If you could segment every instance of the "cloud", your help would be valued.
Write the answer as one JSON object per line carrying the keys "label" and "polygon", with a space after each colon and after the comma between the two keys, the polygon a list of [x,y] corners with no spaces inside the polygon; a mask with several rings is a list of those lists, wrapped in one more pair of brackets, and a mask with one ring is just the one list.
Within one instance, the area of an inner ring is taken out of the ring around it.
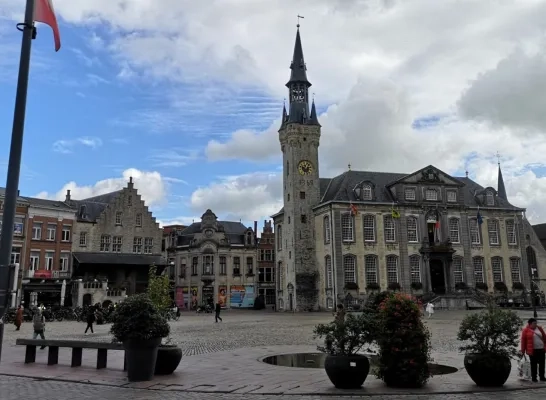
{"label": "cloud", "polygon": [[197,160],[199,157],[199,151],[195,150],[173,149],[164,149],[162,150],[153,150],[149,158],[153,165],[159,167],[179,167],[184,166],[192,162]]}
{"label": "cloud", "polygon": [[144,171],[133,168],[124,170],[121,177],[110,178],[99,181],[92,185],[79,185],[73,181],[66,184],[56,193],[40,192],[36,197],[49,199],[64,200],[66,195],[66,190],[71,190],[71,195],[73,199],[84,199],[119,190],[127,186],[128,182],[131,176],[134,182],[134,186],[148,206],[155,207],[165,204],[166,197],[168,193],[168,178],[163,177],[159,172],[153,171]]}
{"label": "cloud", "polygon": [[202,217],[198,216],[189,217],[183,216],[179,216],[177,217],[166,219],[158,219],[157,221],[160,225],[162,227],[172,225],[181,225],[188,226],[192,224],[194,222],[200,222]]}
{"label": "cloud", "polygon": [[53,143],[53,151],[64,154],[68,154],[72,153],[77,147],[81,146],[89,148],[94,150],[98,148],[103,145],[102,139],[95,137],[86,137],[88,136],[75,139],[67,140],[58,140]]}

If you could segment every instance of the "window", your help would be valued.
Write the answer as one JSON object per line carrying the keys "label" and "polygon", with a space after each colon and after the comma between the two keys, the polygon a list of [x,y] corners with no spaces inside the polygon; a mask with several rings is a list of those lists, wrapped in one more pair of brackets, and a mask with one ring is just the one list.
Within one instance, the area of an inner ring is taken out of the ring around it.
{"label": "window", "polygon": [[128,206],[132,206],[132,197],[130,194],[127,199],[127,202]]}
{"label": "window", "polygon": [[119,212],[116,212],[115,220],[115,224],[118,225],[122,225],[122,212],[118,211]]}
{"label": "window", "polygon": [[417,243],[418,241],[417,217],[408,217],[407,220],[407,230],[408,242],[413,243]]}
{"label": "window", "polygon": [[288,224],[292,223],[291,222],[291,218],[292,217],[288,216]]}
{"label": "window", "polygon": [[52,252],[46,252],[45,255],[45,269],[50,271],[53,270],[54,260],[55,254]]}
{"label": "window", "polygon": [[252,257],[248,257],[246,258],[247,266],[247,274],[251,275],[252,273],[253,275],[253,259]]}
{"label": "window", "polygon": [[371,201],[372,199],[372,187],[369,185],[363,185],[362,188],[362,200],[367,201]]}
{"label": "window", "polygon": [[354,241],[354,221],[353,216],[349,213],[345,213],[341,215],[342,241],[345,242],[350,242]]}
{"label": "window", "polygon": [[367,285],[374,284],[378,284],[378,274],[377,261],[377,257],[373,255],[366,255],[365,258],[365,273],[366,283]]}
{"label": "window", "polygon": [[374,242],[375,240],[375,216],[371,215],[365,215],[363,218],[363,225],[364,241],[367,242]]}
{"label": "window", "polygon": [[520,262],[519,258],[510,258],[510,269],[511,273],[512,283],[520,283],[521,281]]}
{"label": "window", "polygon": [[494,197],[494,193],[491,191],[487,191],[486,194],[486,204],[489,206],[494,206],[495,204]]}
{"label": "window", "polygon": [[300,191],[300,199],[305,199],[306,197],[306,193],[304,191]]}
{"label": "window", "polygon": [[469,220],[469,224],[470,234],[471,244],[478,245],[480,244],[480,241],[479,226],[476,218],[472,218]]}
{"label": "window", "polygon": [[219,262],[220,264],[220,275],[226,275],[227,273],[227,260],[225,256],[220,256]]}
{"label": "window", "polygon": [[453,190],[447,190],[446,192],[447,202],[452,203],[456,203],[457,201],[457,191]]}
{"label": "window", "polygon": [[42,223],[33,223],[32,234],[32,239],[35,240],[41,240],[42,232]]}
{"label": "window", "polygon": [[51,241],[55,241],[56,235],[57,225],[55,224],[48,224],[47,227],[47,235],[46,240]]}
{"label": "window", "polygon": [[397,257],[393,255],[386,256],[387,281],[388,284],[393,283],[398,283],[398,259]]}
{"label": "window", "polygon": [[330,220],[329,216],[325,216],[323,220],[324,226],[324,237],[325,243],[330,243],[331,237]]}
{"label": "window", "polygon": [[287,202],[290,202],[290,193],[288,193],[287,196]]}
{"label": "window", "polygon": [[356,283],[356,261],[355,256],[349,255],[348,255],[344,257],[343,265],[344,269],[344,280],[345,284],[350,283]]}
{"label": "window", "polygon": [[334,287],[333,280],[333,271],[332,266],[331,257],[332,256],[329,255],[325,256],[325,265],[326,277],[325,281],[326,285],[326,288],[332,288]]}
{"label": "window", "polygon": [[434,189],[426,189],[425,192],[425,200],[430,201],[437,201],[438,199],[438,194],[436,190]]}
{"label": "window", "polygon": [[67,272],[69,269],[69,257],[68,253],[62,253],[59,260],[59,270],[65,272]]}
{"label": "window", "polygon": [[485,283],[484,274],[484,265],[483,258],[481,257],[474,257],[473,259],[474,275],[476,284],[477,283]]}
{"label": "window", "polygon": [[109,252],[110,250],[111,237],[108,235],[101,235],[100,244],[100,251],[103,252]]}
{"label": "window", "polygon": [[112,242],[112,251],[115,252],[120,253],[122,250],[122,237],[120,236],[114,236]]}
{"label": "window", "polygon": [[405,200],[411,201],[415,201],[416,199],[416,192],[415,188],[405,188],[404,195]]}
{"label": "window", "polygon": [[142,227],[142,215],[141,213],[137,213],[135,219],[135,223],[137,227]]}
{"label": "window", "polygon": [[498,221],[496,220],[488,220],[488,227],[489,241],[490,245],[499,245]]}
{"label": "window", "polygon": [[390,215],[386,215],[384,218],[384,231],[385,241],[388,242],[394,242],[395,240],[395,223],[393,217]]}
{"label": "window", "polygon": [[278,271],[278,275],[279,289],[282,290],[284,286],[284,280],[283,271],[282,262],[278,262],[278,268],[277,266]]}
{"label": "window", "polygon": [[233,275],[240,275],[241,273],[241,262],[240,257],[234,257],[233,260]]}
{"label": "window", "polygon": [[282,250],[282,227],[283,226],[279,225],[277,227],[277,248],[278,250]]}
{"label": "window", "polygon": [[463,259],[459,257],[455,258],[454,258],[452,263],[453,273],[454,282],[455,284],[464,282],[463,269]]}
{"label": "window", "polygon": [[87,232],[80,232],[79,241],[80,248],[81,247],[83,247],[87,245]]}
{"label": "window", "polygon": [[492,272],[493,278],[493,282],[503,282],[502,260],[502,258],[500,257],[493,257],[491,260]]}
{"label": "window", "polygon": [[260,261],[273,261],[272,252],[272,250],[268,249],[263,249],[261,250],[260,251]]}
{"label": "window", "polygon": [[332,308],[334,307],[334,303],[332,298],[327,298],[327,308],[331,309]]}
{"label": "window", "polygon": [[203,275],[213,275],[214,273],[213,269],[214,263],[214,256],[210,255],[204,255],[203,258],[203,272],[202,270]]}
{"label": "window", "polygon": [[507,220],[506,223],[507,241],[509,245],[517,245],[516,227],[515,222],[514,220]]}
{"label": "window", "polygon": [[265,267],[259,269],[259,273],[258,280],[260,282],[274,282],[274,277],[273,272],[274,274],[274,269],[271,267]]}
{"label": "window", "polygon": [[460,234],[459,219],[455,218],[449,218],[448,222],[449,234],[450,241],[453,243],[460,243]]}
{"label": "window", "polygon": [[30,255],[30,269],[31,271],[35,271],[40,269],[40,253],[38,252],[31,252]]}
{"label": "window", "polygon": [[147,237],[144,242],[144,254],[152,254],[153,252],[153,238]]}
{"label": "window", "polygon": [[301,223],[305,224],[306,222],[307,224],[307,216],[303,214],[301,216]]}
{"label": "window", "polygon": [[20,264],[21,254],[21,248],[19,247],[12,247],[12,250],[10,258],[10,263],[13,264]]}
{"label": "window", "polygon": [[140,237],[134,237],[133,242],[133,253],[137,254],[141,254],[142,252],[142,238]]}
{"label": "window", "polygon": [[412,255],[409,259],[411,278],[411,283],[420,283],[421,281],[421,269],[420,256],[416,255]]}
{"label": "window", "polygon": [[192,268],[191,275],[193,276],[198,275],[198,257],[193,257],[192,260]]}
{"label": "window", "polygon": [[61,240],[64,242],[68,242],[70,241],[71,233],[71,226],[63,225],[62,230],[62,235]]}

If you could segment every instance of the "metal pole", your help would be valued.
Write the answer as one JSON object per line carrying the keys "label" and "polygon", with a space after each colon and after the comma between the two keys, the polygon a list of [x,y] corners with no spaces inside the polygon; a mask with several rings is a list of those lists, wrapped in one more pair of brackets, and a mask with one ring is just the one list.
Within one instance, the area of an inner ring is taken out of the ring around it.
{"label": "metal pole", "polygon": [[[22,40],[19,70],[16,94],[13,125],[5,194],[0,243],[0,320],[6,312],[8,296],[11,289],[8,287],[10,271],[9,267],[12,247],[14,222],[15,216],[21,163],[26,105],[32,40],[34,36],[34,16],[35,0],[27,0],[24,23],[17,26],[22,32]],[[0,322],[0,361],[1,359],[4,325]]]}

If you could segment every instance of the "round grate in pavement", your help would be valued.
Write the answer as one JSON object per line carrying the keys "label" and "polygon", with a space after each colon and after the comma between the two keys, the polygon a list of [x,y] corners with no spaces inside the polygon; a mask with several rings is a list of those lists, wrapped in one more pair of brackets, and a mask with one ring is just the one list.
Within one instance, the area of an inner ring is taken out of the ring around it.
{"label": "round grate in pavement", "polygon": [[[284,354],[269,356],[261,359],[262,362],[272,365],[284,367],[305,368],[324,368],[324,362],[327,355],[323,353],[294,353],[290,354]],[[457,368],[441,364],[429,363],[429,369],[432,376],[451,374],[457,372]],[[369,358],[372,370],[373,370],[378,361],[378,356],[374,354],[367,354],[368,359]]]}

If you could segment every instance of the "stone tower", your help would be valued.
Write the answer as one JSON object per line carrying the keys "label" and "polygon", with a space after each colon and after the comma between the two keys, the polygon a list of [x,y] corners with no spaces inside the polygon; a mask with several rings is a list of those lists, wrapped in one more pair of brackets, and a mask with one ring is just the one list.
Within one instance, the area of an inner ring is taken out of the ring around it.
{"label": "stone tower", "polygon": [[313,210],[320,200],[318,147],[320,140],[321,128],[317,116],[314,101],[310,105],[309,90],[311,84],[308,80],[298,25],[292,61],[290,66],[291,72],[287,86],[289,94],[288,113],[285,104],[283,108],[282,123],[278,133],[283,155],[283,184],[284,206],[282,256],[285,265],[284,272],[287,285],[293,284],[293,292],[288,299],[287,308],[301,311],[318,308],[318,270],[316,260],[314,232],[315,224]]}

